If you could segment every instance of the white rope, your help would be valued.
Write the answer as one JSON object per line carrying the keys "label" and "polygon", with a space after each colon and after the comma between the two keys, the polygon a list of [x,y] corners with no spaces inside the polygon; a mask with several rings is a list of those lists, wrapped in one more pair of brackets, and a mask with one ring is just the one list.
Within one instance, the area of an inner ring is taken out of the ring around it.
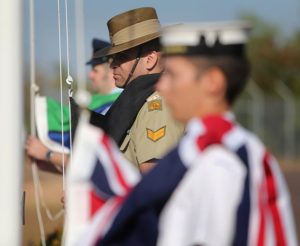
{"label": "white rope", "polygon": [[[41,238],[42,244],[45,240],[44,225],[42,220],[41,213],[41,205],[45,210],[46,214],[49,220],[54,221],[60,218],[63,214],[64,210],[60,209],[55,215],[52,214],[46,203],[44,198],[43,191],[38,173],[38,169],[36,165],[36,163],[33,164],[32,170],[35,192],[35,196],[37,207],[37,211],[40,228],[41,234]],[[35,60],[33,59],[31,61],[31,67],[34,67],[34,69],[32,69],[32,92],[34,92],[34,94],[32,93],[31,97],[33,102],[32,105],[33,105],[35,104],[34,99],[38,88],[36,84],[35,77]],[[36,129],[35,122],[35,118],[34,116],[30,119],[32,120],[31,128],[31,132],[34,136],[35,134],[35,127]],[[32,37],[31,46],[31,50],[34,50],[34,41]],[[60,50],[60,75],[62,79],[61,70],[61,48]],[[31,109],[31,113],[34,115],[35,110],[34,106]],[[30,25],[34,26],[34,23],[33,14],[31,16],[32,20],[32,24]],[[33,32],[32,30],[31,36],[34,37],[34,29],[32,28]],[[63,155],[63,164],[64,162],[64,153]],[[34,52],[32,56],[33,57],[34,57]],[[59,35],[59,40],[60,38],[60,33]],[[61,91],[62,91],[62,87],[61,86]],[[33,10],[32,11],[31,13],[33,13]],[[59,43],[61,43],[60,40]],[[63,117],[62,120],[63,122]]]}
{"label": "white rope", "polygon": [[64,121],[63,108],[63,96],[62,69],[62,58],[61,39],[61,20],[60,15],[61,17],[60,8],[60,0],[57,0],[58,21],[58,36],[59,56],[59,70],[60,90],[60,100],[61,108],[60,106],[61,114],[61,132],[62,138],[61,142],[62,148],[62,176],[63,188],[63,192],[65,189],[65,158],[63,150],[64,150],[64,130],[63,125]]}
{"label": "white rope", "polygon": [[[30,0],[30,4],[29,8],[30,14],[30,81],[31,87],[30,91],[31,101],[31,118],[30,116],[31,124],[31,130],[30,128],[31,135],[36,135],[35,128],[36,130],[35,121],[35,97],[37,89],[35,74],[35,47],[34,32],[35,34],[34,25],[34,0]],[[45,233],[44,226],[41,213],[41,208],[39,200],[38,186],[36,181],[37,173],[37,168],[36,163],[34,160],[32,163],[32,175],[34,184],[35,198],[36,208],[36,212],[38,220],[40,234],[41,238],[42,246],[46,246]]]}
{"label": "white rope", "polygon": [[69,78],[70,75],[70,70],[69,53],[69,37],[68,32],[69,34],[68,23],[68,7],[67,0],[63,1],[65,2],[65,16],[66,32],[66,41],[67,57],[67,72]]}
{"label": "white rope", "polygon": [[67,75],[66,82],[68,86],[69,104],[69,114],[70,132],[70,158],[69,163],[72,164],[73,157],[72,148],[73,150],[72,143],[72,119],[71,115],[72,115],[70,99],[73,95],[73,79],[71,75],[70,74],[70,69],[69,50],[69,35],[68,16],[68,5],[67,0],[65,0],[65,14],[66,32],[66,40],[67,58]]}
{"label": "white rope", "polygon": [[[58,220],[64,213],[64,209],[60,209],[57,213],[53,215],[49,208],[47,206],[44,197],[44,195],[40,180],[39,175],[36,175],[35,180],[35,181],[38,185],[38,193],[40,198],[40,202],[43,207],[45,210],[47,216],[49,220],[54,221]],[[36,167],[36,172],[38,172],[37,168]]]}
{"label": "white rope", "polygon": [[[30,131],[32,136],[36,136],[35,112],[35,97],[39,89],[36,83],[36,79],[35,74],[36,74],[35,67],[35,36],[34,38],[35,30],[34,25],[35,21],[34,14],[34,0],[30,0],[30,4],[29,8],[30,14],[30,81],[31,87],[30,94],[31,100]],[[34,192],[36,208],[36,212],[38,220],[40,234],[41,238],[41,242],[42,246],[46,246],[46,242],[44,225],[42,217],[41,208],[41,204],[45,208],[47,216],[51,220],[56,220],[62,216],[64,210],[60,210],[54,217],[46,205],[43,195],[43,191],[41,186],[39,177],[38,173],[38,169],[35,160],[32,163],[32,175],[34,186]]]}
{"label": "white rope", "polygon": [[[70,99],[69,101],[69,105],[68,103],[69,110],[69,114],[70,130],[70,158],[69,162],[70,164],[73,163],[73,149],[72,140],[73,142],[72,135],[72,130],[71,115],[72,113]],[[70,98],[73,97],[69,95]]]}
{"label": "white rope", "polygon": [[[64,209],[60,209],[57,213],[53,215],[47,205],[44,198],[44,194],[43,190],[38,173],[38,171],[37,167],[34,168],[33,177],[35,187],[35,191],[39,199],[38,200],[39,207],[42,206],[45,210],[47,216],[49,220],[54,221],[58,220],[63,214],[64,213]],[[60,77],[60,84],[61,106],[63,102],[62,87],[62,68],[61,47],[61,41],[60,20],[60,5],[59,0],[58,1],[58,16],[59,41],[59,47]],[[64,121],[63,117],[63,113],[62,106],[61,107],[61,116],[62,124],[61,122],[62,128],[62,149],[64,149],[64,143],[63,138],[64,140],[63,125],[63,121]],[[63,190],[64,188],[64,161],[65,163],[64,157],[64,153],[62,153],[63,171]],[[34,108],[31,110],[34,111]]]}
{"label": "white rope", "polygon": [[38,219],[39,228],[40,230],[41,240],[42,246],[46,246],[45,234],[43,220],[42,221],[41,211],[41,207],[39,197],[39,190],[37,181],[38,173],[37,167],[35,162],[33,162],[32,165],[32,174],[33,178],[35,195],[36,211]]}

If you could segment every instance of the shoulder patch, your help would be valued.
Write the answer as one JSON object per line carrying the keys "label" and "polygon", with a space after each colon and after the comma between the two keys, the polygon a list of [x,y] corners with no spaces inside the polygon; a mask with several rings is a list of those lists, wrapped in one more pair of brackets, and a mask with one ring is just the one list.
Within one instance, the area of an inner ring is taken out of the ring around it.
{"label": "shoulder patch", "polygon": [[156,110],[162,110],[162,101],[161,99],[158,99],[150,101],[147,102],[148,106],[148,112],[150,112]]}
{"label": "shoulder patch", "polygon": [[147,128],[146,130],[147,134],[147,138],[154,142],[155,142],[164,137],[166,133],[166,126],[164,126],[162,127],[156,131],[154,131],[150,129]]}

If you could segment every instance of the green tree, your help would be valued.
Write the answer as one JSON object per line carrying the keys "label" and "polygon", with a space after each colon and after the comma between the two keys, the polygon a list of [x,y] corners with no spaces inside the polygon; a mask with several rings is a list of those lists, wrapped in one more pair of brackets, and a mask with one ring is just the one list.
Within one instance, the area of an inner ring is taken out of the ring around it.
{"label": "green tree", "polygon": [[300,95],[300,30],[290,37],[283,37],[278,27],[275,26],[252,14],[243,14],[239,17],[252,23],[253,27],[251,38],[250,38],[247,52],[252,66],[252,77],[258,84],[263,89],[268,92],[272,92],[277,79],[283,81],[295,94]]}

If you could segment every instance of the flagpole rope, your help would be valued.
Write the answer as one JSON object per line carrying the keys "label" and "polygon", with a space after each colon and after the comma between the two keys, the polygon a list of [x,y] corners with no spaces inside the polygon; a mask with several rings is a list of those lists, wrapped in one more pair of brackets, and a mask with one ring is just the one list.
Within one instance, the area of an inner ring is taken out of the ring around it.
{"label": "flagpole rope", "polygon": [[[35,11],[34,6],[34,0],[30,0],[29,10],[30,22],[30,85],[31,83],[30,92],[31,103],[30,126],[30,132],[32,136],[36,136],[35,110],[35,97],[39,91],[39,87],[36,83],[35,54],[35,29],[34,22],[35,24],[34,11]],[[36,211],[38,222],[42,246],[46,246],[45,230],[41,210],[41,205],[45,209],[47,217],[52,221],[56,220],[62,216],[64,211],[62,208],[57,214],[53,215],[48,208],[44,200],[43,191],[40,181],[36,161],[32,161],[31,169],[34,186],[34,194],[36,207]],[[60,67],[60,74],[61,72],[61,65]]]}
{"label": "flagpole rope", "polygon": [[[72,119],[71,117],[72,113],[70,100],[73,96],[73,79],[71,75],[70,74],[70,69],[69,50],[69,34],[68,15],[68,5],[67,0],[65,0],[65,15],[66,33],[66,40],[67,58],[67,75],[66,82],[68,86],[68,90],[69,102],[68,101],[69,107],[69,113],[70,131],[70,158],[69,163],[72,164],[73,156],[72,149],[73,151],[72,140]],[[64,170],[64,165],[63,168]]]}
{"label": "flagpole rope", "polygon": [[[36,130],[35,119],[35,96],[38,90],[38,88],[36,84],[35,69],[35,42],[34,35],[35,31],[34,24],[34,0],[30,0],[29,12],[30,16],[30,82],[31,86],[30,91],[31,104],[30,127],[31,127],[30,131],[31,135],[35,136],[36,135],[35,128]],[[34,189],[36,208],[36,213],[38,220],[39,228],[41,239],[42,246],[46,246],[45,233],[43,221],[41,213],[41,207],[39,199],[38,186],[37,180],[36,178],[38,174],[37,173],[37,169],[36,162],[32,160],[31,170],[32,168],[32,174],[34,185]]]}
{"label": "flagpole rope", "polygon": [[61,116],[61,133],[62,137],[61,141],[62,149],[62,174],[63,192],[65,189],[65,165],[64,146],[64,130],[63,125],[64,121],[63,106],[63,92],[62,73],[62,60],[61,35],[61,19],[60,4],[60,0],[57,0],[57,13],[58,23],[58,38],[59,58],[59,70],[60,90],[60,100],[61,108],[60,106]]}
{"label": "flagpole rope", "polygon": [[[54,221],[58,220],[64,213],[64,209],[60,209],[57,213],[53,215],[46,203],[44,198],[44,194],[43,190],[38,173],[38,169],[35,161],[32,168],[32,172],[34,184],[36,201],[38,211],[37,213],[40,226],[41,236],[43,233],[42,241],[45,240],[43,237],[45,237],[44,226],[41,215],[41,205],[45,210],[48,220]],[[59,21],[59,49],[60,69],[61,91],[61,106],[62,104],[62,70],[61,47],[60,24]],[[35,68],[31,71],[33,75],[32,80],[34,94],[32,94],[32,98],[34,98],[38,89],[35,79]],[[35,117],[32,117],[32,121],[31,128],[32,134],[35,135]],[[62,150],[64,149],[64,145],[63,138],[64,140],[63,125],[63,114],[62,116]],[[31,62],[31,67],[35,67],[35,60],[33,58]],[[34,50],[34,42],[31,42],[31,50]],[[35,110],[34,106],[31,109],[32,114],[34,115]],[[62,160],[64,166],[64,153],[62,153]],[[32,26],[34,26],[34,18],[32,21]],[[34,37],[34,30],[32,33],[32,37]],[[63,188],[64,186],[64,175],[63,177]],[[58,10],[59,8],[59,0],[58,1]],[[32,105],[35,104],[34,99]],[[34,58],[34,52],[32,56]]]}

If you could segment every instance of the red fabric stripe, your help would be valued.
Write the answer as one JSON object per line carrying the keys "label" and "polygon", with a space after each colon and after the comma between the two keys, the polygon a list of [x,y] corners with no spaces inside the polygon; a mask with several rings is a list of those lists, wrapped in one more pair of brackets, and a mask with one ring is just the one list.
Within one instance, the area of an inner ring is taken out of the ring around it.
{"label": "red fabric stripe", "polygon": [[268,206],[271,212],[274,224],[275,233],[277,244],[278,245],[282,246],[287,245],[285,236],[282,224],[281,218],[278,207],[277,206],[277,199],[278,199],[275,179],[270,166],[269,159],[270,159],[270,155],[267,151],[264,156],[264,160],[263,161],[265,173],[267,189],[268,201]]}
{"label": "red fabric stripe", "polygon": [[90,218],[92,218],[97,211],[105,204],[106,200],[105,200],[100,197],[93,191],[91,191],[90,194],[90,200],[91,204],[90,213]]}
{"label": "red fabric stripe", "polygon": [[106,149],[110,159],[113,165],[114,170],[116,174],[118,180],[121,185],[126,191],[127,193],[130,189],[130,188],[127,184],[118,165],[117,164],[113,156],[110,145],[110,140],[108,136],[104,135],[103,134],[102,142]]}
{"label": "red fabric stripe", "polygon": [[263,246],[265,242],[265,222],[266,212],[264,202],[265,187],[265,183],[264,181],[260,188],[258,195],[259,194],[258,200],[259,198],[259,207],[260,219],[258,232],[257,245],[259,246]]}
{"label": "red fabric stripe", "polygon": [[197,144],[201,151],[202,150],[203,150],[208,146],[212,144],[217,144],[221,143],[224,134],[231,130],[233,126],[232,122],[229,121],[223,118],[222,116],[218,115],[212,115],[214,116],[209,116],[202,119],[202,122],[206,129],[206,132],[197,139]]}
{"label": "red fabric stripe", "polygon": [[101,241],[102,237],[105,232],[104,230],[108,231],[108,224],[112,222],[113,218],[113,217],[116,213],[117,209],[119,209],[127,196],[118,196],[111,199],[115,199],[113,204],[111,204],[111,207],[109,212],[107,213],[106,218],[105,218],[103,223],[99,225],[99,228],[98,235],[95,237],[94,242],[92,245],[96,245],[97,242]]}

